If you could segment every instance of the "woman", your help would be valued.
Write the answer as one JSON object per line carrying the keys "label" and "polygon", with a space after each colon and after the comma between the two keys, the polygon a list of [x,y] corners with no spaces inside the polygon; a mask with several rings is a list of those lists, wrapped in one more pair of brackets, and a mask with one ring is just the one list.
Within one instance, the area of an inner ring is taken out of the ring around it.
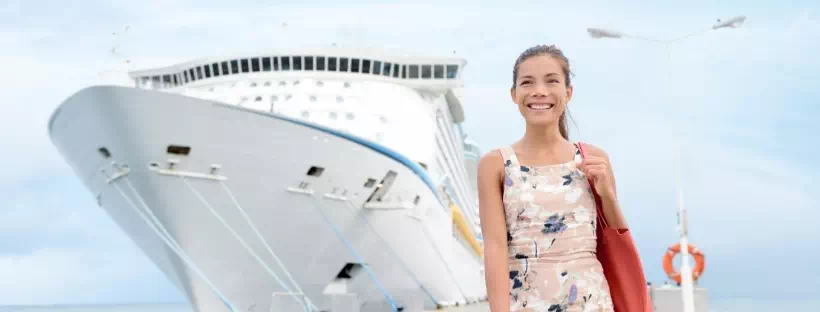
{"label": "woman", "polygon": [[[599,148],[585,143],[583,147],[587,157],[582,158],[578,145],[569,141],[565,111],[573,93],[568,60],[557,47],[539,45],[524,51],[514,65],[511,95],[526,123],[526,131],[522,138],[508,147],[493,150],[480,158],[478,171],[480,215],[485,248],[485,274],[491,311],[614,311],[608,284],[596,254],[596,208],[590,187],[594,188],[602,199],[605,220],[610,227],[625,229],[627,225],[618,205],[613,174],[606,153]],[[595,185],[590,186],[589,176]]]}

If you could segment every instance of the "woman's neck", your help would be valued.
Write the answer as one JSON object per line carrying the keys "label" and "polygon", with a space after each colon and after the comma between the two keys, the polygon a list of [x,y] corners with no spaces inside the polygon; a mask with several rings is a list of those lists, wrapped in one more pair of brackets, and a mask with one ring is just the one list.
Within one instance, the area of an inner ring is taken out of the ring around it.
{"label": "woman's neck", "polygon": [[522,146],[527,149],[542,150],[551,150],[553,151],[568,142],[561,134],[557,126],[553,125],[537,126],[527,125],[524,136],[520,142]]}

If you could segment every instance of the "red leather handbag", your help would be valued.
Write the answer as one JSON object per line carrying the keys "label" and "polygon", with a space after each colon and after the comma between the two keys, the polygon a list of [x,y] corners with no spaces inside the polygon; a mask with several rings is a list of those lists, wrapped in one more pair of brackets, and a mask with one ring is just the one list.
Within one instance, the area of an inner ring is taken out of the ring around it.
{"label": "red leather handbag", "polygon": [[[638,252],[629,229],[617,229],[609,227],[606,223],[602,209],[602,201],[599,195],[595,190],[593,182],[590,177],[590,185],[597,207],[598,223],[596,227],[597,239],[597,257],[603,268],[609,287],[614,306],[615,312],[652,312],[653,310],[644,273]],[[579,149],[583,158],[587,157],[582,145],[579,141]]]}

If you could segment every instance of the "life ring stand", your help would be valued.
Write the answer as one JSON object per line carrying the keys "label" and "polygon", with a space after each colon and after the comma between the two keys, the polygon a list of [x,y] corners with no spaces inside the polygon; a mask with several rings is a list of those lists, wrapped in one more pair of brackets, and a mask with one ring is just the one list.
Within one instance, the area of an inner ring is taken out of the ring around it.
{"label": "life ring stand", "polygon": [[[673,266],[673,260],[678,253],[682,250],[679,242],[669,247],[663,258],[663,268],[669,278],[679,284],[681,283],[681,273],[675,270]],[[688,244],[688,253],[695,259],[695,265],[692,271],[692,277],[693,281],[697,281],[702,274],[705,268],[705,258],[703,253],[698,248],[691,244]]]}

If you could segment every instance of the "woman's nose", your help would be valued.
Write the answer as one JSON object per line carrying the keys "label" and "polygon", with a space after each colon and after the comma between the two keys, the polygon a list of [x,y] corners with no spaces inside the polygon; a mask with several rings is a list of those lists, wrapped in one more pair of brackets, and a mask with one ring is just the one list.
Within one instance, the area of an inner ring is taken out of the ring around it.
{"label": "woman's nose", "polygon": [[536,85],[534,91],[535,91],[533,95],[536,95],[545,96],[549,94],[549,89],[545,84],[539,83],[537,84]]}

